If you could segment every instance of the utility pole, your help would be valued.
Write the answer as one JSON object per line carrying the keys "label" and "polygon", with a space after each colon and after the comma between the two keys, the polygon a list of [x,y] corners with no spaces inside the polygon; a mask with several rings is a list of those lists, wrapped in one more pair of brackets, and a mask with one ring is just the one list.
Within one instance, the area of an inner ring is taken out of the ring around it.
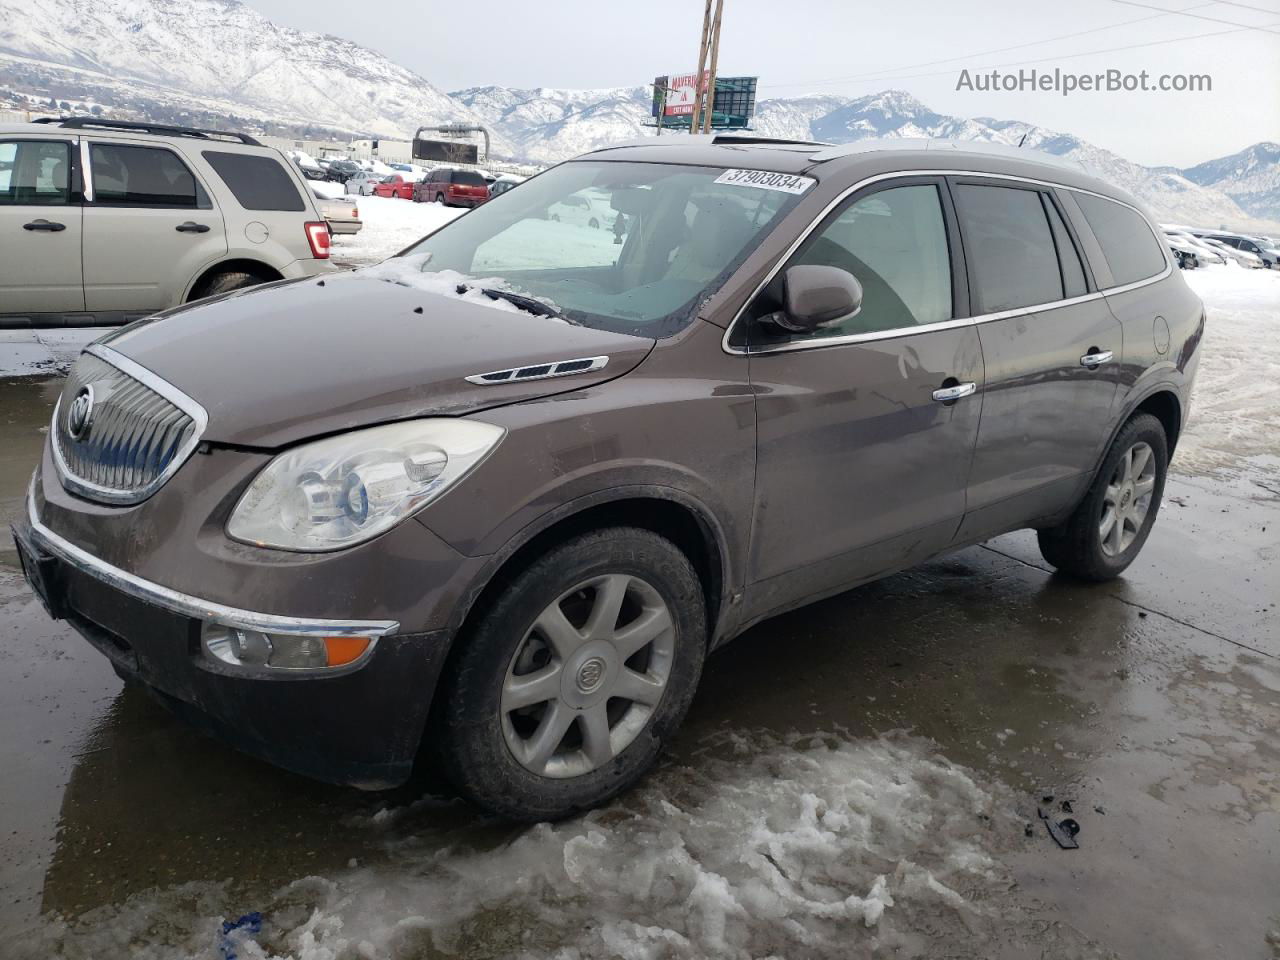
{"label": "utility pole", "polygon": [[718,54],[723,4],[723,0],[717,0],[711,35],[710,63],[704,117],[704,132],[711,133],[715,96],[718,61]]}
{"label": "utility pole", "polygon": [[691,117],[690,134],[698,132],[701,115],[702,99],[703,95],[702,82],[708,55],[712,15],[712,0],[705,0],[704,18],[703,22],[698,63],[695,78],[695,100]]}

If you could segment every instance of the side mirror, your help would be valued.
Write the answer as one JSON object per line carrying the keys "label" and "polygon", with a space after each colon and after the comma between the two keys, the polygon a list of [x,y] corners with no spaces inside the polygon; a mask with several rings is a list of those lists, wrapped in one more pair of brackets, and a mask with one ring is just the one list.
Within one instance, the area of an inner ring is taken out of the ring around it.
{"label": "side mirror", "polygon": [[783,297],[784,309],[770,316],[770,320],[788,332],[806,333],[841,322],[856,315],[862,308],[863,291],[860,282],[849,272],[836,267],[823,265],[797,265],[786,269],[783,279],[784,291]]}

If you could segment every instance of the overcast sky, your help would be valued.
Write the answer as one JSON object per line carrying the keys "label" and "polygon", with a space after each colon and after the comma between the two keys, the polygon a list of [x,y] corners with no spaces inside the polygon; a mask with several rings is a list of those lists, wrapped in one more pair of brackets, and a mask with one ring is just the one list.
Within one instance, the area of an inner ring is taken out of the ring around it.
{"label": "overcast sky", "polygon": [[[1280,0],[1078,0],[1071,4],[1041,0],[915,0],[893,3],[822,0],[725,0],[719,73],[760,76],[762,98],[820,92],[859,96],[892,87],[906,90],[940,113],[1025,120],[1083,137],[1141,163],[1189,165],[1265,140],[1280,141]],[[656,74],[691,71],[696,67],[702,0],[545,0],[538,4],[505,0],[470,3],[429,1],[421,4],[353,5],[345,0],[248,0],[249,4],[278,22],[337,35],[378,50],[446,91],[486,84],[526,87],[603,87],[649,83]],[[1093,74],[1110,68],[1130,73],[1211,75],[1211,93],[1128,93],[978,92],[956,89],[961,69],[1017,71],[1021,67]]]}

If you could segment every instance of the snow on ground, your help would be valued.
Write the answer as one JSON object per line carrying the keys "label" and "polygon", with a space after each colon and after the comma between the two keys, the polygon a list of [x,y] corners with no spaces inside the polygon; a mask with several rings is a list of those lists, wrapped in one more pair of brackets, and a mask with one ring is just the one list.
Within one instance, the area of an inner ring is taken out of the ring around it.
{"label": "snow on ground", "polygon": [[[330,960],[383,957],[730,958],[800,956],[928,955],[930,943],[948,942],[953,956],[981,956],[994,936],[1036,936],[1032,921],[1014,904],[1009,876],[997,857],[1023,833],[1008,796],[936,754],[931,742],[902,735],[855,741],[827,735],[776,737],[728,734],[707,746],[696,767],[667,765],[628,796],[575,820],[511,831],[491,849],[450,847],[449,834],[410,806],[376,815],[352,828],[387,832],[390,858],[376,867],[353,867],[337,876],[300,878],[259,903],[243,902],[229,882],[158,890],[67,922],[49,918],[17,942],[19,958],[98,957],[127,944],[135,958],[238,956]],[[262,929],[219,938],[221,923],[253,910],[262,913]]]}
{"label": "snow on ground", "polygon": [[1280,464],[1280,271],[1241,268],[1231,264],[1182,272],[1188,283],[1206,304],[1208,319],[1193,396],[1189,422],[1177,448],[1172,468],[1181,473],[1199,473],[1250,469],[1250,461],[1274,471]]}
{"label": "snow on ground", "polygon": [[467,212],[467,208],[453,208],[434,203],[415,203],[404,198],[364,197],[351,197],[358,207],[363,224],[362,230],[353,236],[334,236],[331,255],[335,263],[341,266],[355,266],[376,263],[402,250],[444,224]]}

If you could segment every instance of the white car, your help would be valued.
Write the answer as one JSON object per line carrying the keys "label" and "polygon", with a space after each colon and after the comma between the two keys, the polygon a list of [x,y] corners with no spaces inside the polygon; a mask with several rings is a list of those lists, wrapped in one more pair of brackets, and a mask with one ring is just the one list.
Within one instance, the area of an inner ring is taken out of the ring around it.
{"label": "white car", "polygon": [[317,207],[327,223],[331,234],[338,235],[354,235],[362,229],[362,223],[355,201],[343,200],[322,200],[317,203]]}
{"label": "white car", "polygon": [[1245,251],[1236,249],[1212,237],[1202,237],[1202,242],[1208,245],[1239,265],[1248,268],[1263,268],[1263,261],[1253,254]]}
{"label": "white car", "polygon": [[548,208],[548,219],[593,228],[612,228],[617,215],[603,198],[584,193],[570,194]]}
{"label": "white car", "polygon": [[1168,237],[1176,239],[1196,252],[1200,266],[1215,265],[1225,265],[1229,259],[1222,253],[1216,250],[1198,238],[1183,230],[1166,229],[1164,234]]}
{"label": "white car", "polygon": [[1176,234],[1166,233],[1166,242],[1174,254],[1179,266],[1185,269],[1193,269],[1200,266],[1200,258],[1202,251],[1185,241]]}
{"label": "white car", "polygon": [[373,195],[375,185],[383,180],[387,174],[366,173],[348,180],[344,185],[346,193],[361,196],[369,196]]}

